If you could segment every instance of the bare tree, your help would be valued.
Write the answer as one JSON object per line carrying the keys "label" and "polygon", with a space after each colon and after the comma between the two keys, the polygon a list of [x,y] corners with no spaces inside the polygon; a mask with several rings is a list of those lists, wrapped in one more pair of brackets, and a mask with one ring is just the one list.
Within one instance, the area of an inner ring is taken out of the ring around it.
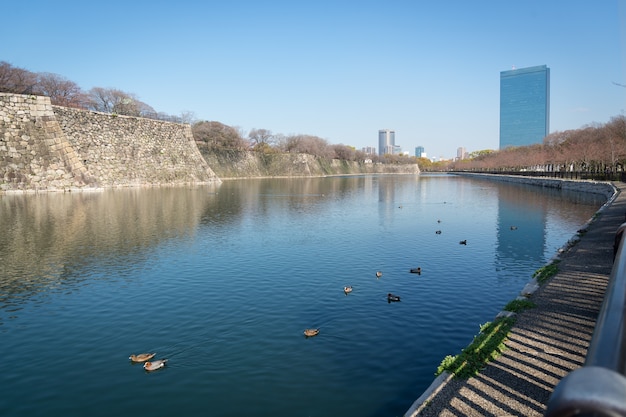
{"label": "bare tree", "polygon": [[34,73],[22,68],[15,67],[7,62],[3,61],[0,61],[0,92],[4,92],[18,94],[35,94],[34,88],[37,83],[37,75]]}
{"label": "bare tree", "polygon": [[192,124],[196,122],[197,118],[194,112],[192,111],[183,111],[180,116],[181,122],[182,123],[188,124]]}
{"label": "bare tree", "polygon": [[256,146],[262,144],[272,145],[274,135],[270,130],[264,129],[258,129],[254,128],[249,132],[248,137],[251,142],[252,146]]}
{"label": "bare tree", "polygon": [[196,141],[205,143],[209,149],[233,149],[242,150],[247,148],[247,143],[241,136],[239,131],[234,128],[215,121],[202,121],[194,124],[192,127],[193,136]]}
{"label": "bare tree", "polygon": [[49,73],[38,73],[38,81],[35,90],[41,94],[50,97],[52,104],[66,107],[87,108],[89,104],[89,98],[76,83],[65,78],[57,74]]}
{"label": "bare tree", "polygon": [[607,131],[607,135],[611,138],[611,140],[614,144],[615,148],[615,152],[617,156],[617,161],[622,160],[622,163],[618,162],[617,164],[623,167],[626,160],[626,116],[621,115],[611,118],[610,121],[604,126]]}
{"label": "bare tree", "polygon": [[168,114],[168,113],[163,112],[159,112],[152,116],[146,116],[152,118],[159,120],[166,121],[173,121],[173,116]]}
{"label": "bare tree", "polygon": [[288,152],[297,153],[305,153],[316,156],[331,159],[335,157],[335,150],[330,146],[326,140],[316,136],[308,135],[294,135],[286,138],[285,150]]}
{"label": "bare tree", "polygon": [[283,151],[291,153],[296,153],[300,152],[300,143],[302,140],[302,136],[300,135],[294,135],[285,137],[281,147]]}
{"label": "bare tree", "polygon": [[283,152],[287,152],[286,147],[287,149],[287,141],[288,137],[286,135],[279,133],[280,134],[275,134],[273,139],[274,145],[276,148]]}
{"label": "bare tree", "polygon": [[341,144],[337,144],[332,147],[334,149],[335,157],[342,160],[352,161],[356,160],[356,148]]}
{"label": "bare tree", "polygon": [[141,101],[137,100],[135,100],[135,110],[137,114],[136,115],[141,117],[150,118],[156,118],[155,116],[157,113],[155,109],[151,106]]}
{"label": "bare tree", "polygon": [[123,115],[136,116],[141,116],[142,110],[148,112],[155,112],[152,108],[143,103],[136,98],[134,94],[128,93],[117,89],[94,87],[89,91],[90,99],[90,107],[92,110]]}
{"label": "bare tree", "polygon": [[138,100],[135,95],[121,91],[121,90],[115,89],[111,90],[113,99],[113,113],[122,115],[135,116],[140,116],[141,112],[140,108],[141,108],[143,103]]}
{"label": "bare tree", "polygon": [[111,113],[113,110],[113,99],[110,92],[110,89],[107,89],[99,87],[94,87],[89,91],[90,101],[89,107],[93,110],[107,113]]}

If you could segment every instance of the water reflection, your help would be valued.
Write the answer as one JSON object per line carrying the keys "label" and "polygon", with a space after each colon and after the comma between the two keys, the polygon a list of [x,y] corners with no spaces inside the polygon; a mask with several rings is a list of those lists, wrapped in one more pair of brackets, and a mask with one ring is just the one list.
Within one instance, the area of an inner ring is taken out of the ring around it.
{"label": "water reflection", "polygon": [[373,177],[335,177],[327,179],[304,179],[296,181],[285,179],[264,179],[241,181],[228,181],[223,184],[189,189],[184,187],[110,190],[99,193],[64,193],[4,195],[0,197],[0,229],[3,233],[0,243],[0,309],[10,313],[12,318],[24,302],[46,291],[62,290],[81,281],[84,269],[115,258],[113,268],[123,269],[125,264],[135,264],[149,258],[149,251],[170,239],[181,239],[193,235],[201,225],[214,228],[217,234],[226,227],[254,219],[280,215],[280,211],[298,212],[304,210],[312,214],[324,210],[324,203],[328,196],[342,200],[367,183],[372,188]]}
{"label": "water reflection", "polygon": [[551,232],[549,225],[551,224],[550,217],[558,216],[559,221],[563,224],[570,234],[558,240],[561,244],[566,243],[576,230],[582,225],[579,218],[571,219],[564,208],[580,204],[600,206],[605,202],[605,198],[599,194],[577,193],[572,191],[547,188],[538,193],[537,188],[530,185],[516,184],[501,184],[496,188],[498,193],[497,240],[495,265],[497,270],[505,269],[509,265],[526,260],[539,259],[544,253],[548,256],[555,255],[556,249],[547,247],[547,240]]}
{"label": "water reflection", "polygon": [[508,187],[498,187],[498,218],[496,256],[495,262],[497,270],[504,268],[514,260],[539,258],[543,255],[545,248],[545,232],[548,200],[530,189],[526,186],[514,184]]}
{"label": "water reflection", "polygon": [[68,282],[73,285],[82,279],[82,270],[88,266],[116,258],[115,267],[123,267],[125,260],[135,263],[145,257],[148,250],[169,239],[192,235],[196,229],[200,218],[214,199],[215,186],[194,189],[192,193],[186,188],[109,190],[101,193],[53,193],[37,195],[5,195],[0,198],[0,228],[2,235],[0,242],[0,309],[14,313],[24,301],[42,292],[62,289]]}
{"label": "water reflection", "polygon": [[[569,190],[544,189],[540,195],[535,188],[529,185],[520,185],[510,184],[498,187],[498,243],[497,250],[499,266],[505,265],[515,259],[523,258],[534,259],[543,252],[550,251],[554,256],[555,248],[547,248],[547,240],[553,231],[550,226],[553,222],[549,218],[557,218],[567,231],[575,231],[583,225],[578,217],[574,218],[563,208],[588,205],[599,207],[607,200],[600,194],[579,193]],[[558,241],[564,245],[574,233],[570,232],[570,236],[564,236]],[[541,246],[535,243],[541,242]]]}
{"label": "water reflection", "polygon": [[[419,177],[397,176],[225,181],[217,188],[113,190],[100,194],[3,195],[0,199],[0,226],[4,232],[0,245],[0,310],[1,356],[12,366],[0,374],[7,400],[0,402],[0,414],[62,416],[80,410],[86,415],[204,415],[209,403],[213,415],[241,415],[240,398],[246,398],[249,414],[283,416],[302,415],[304,403],[310,415],[346,415],[401,414],[431,381],[442,355],[459,351],[472,338],[478,324],[489,320],[525,285],[531,272],[544,262],[543,249],[566,241],[559,233],[573,233],[599,205],[569,203],[562,193],[549,197],[539,188],[527,189],[457,177],[424,175]],[[165,371],[148,376],[127,363],[129,353],[152,350],[172,359]],[[146,387],[154,397],[169,397],[168,402],[151,402],[136,394],[136,386]],[[302,331],[310,326],[323,328],[317,337],[305,340]],[[402,303],[387,303],[387,293],[401,294]],[[425,270],[419,277],[408,270],[419,265]],[[524,236],[525,229],[533,232],[527,241],[512,240]],[[352,284],[355,290],[347,296],[342,288]],[[94,403],[93,392],[107,393]],[[542,229],[546,235],[538,241],[535,235]],[[509,228],[513,223],[520,228],[513,233]],[[524,248],[539,242],[537,250]],[[495,258],[500,271],[493,272]],[[457,244],[468,238],[468,246]],[[377,280],[377,269],[385,273]]]}
{"label": "water reflection", "polygon": [[[547,214],[558,209],[559,202],[569,203],[602,204],[602,197],[557,190],[545,190],[541,193],[531,186],[491,183],[482,188],[477,188],[473,179],[423,175],[418,177],[374,176],[301,179],[263,179],[240,181],[227,181],[220,185],[190,189],[184,188],[111,190],[100,193],[56,193],[37,195],[5,195],[0,198],[0,229],[3,233],[0,243],[0,308],[14,314],[24,300],[44,291],[62,288],[64,283],[81,281],[83,268],[114,258],[118,268],[127,263],[134,264],[147,258],[150,250],[173,238],[181,239],[192,235],[201,227],[214,229],[216,238],[224,228],[249,222],[262,223],[266,218],[304,215],[315,216],[324,215],[334,206],[358,194],[367,196],[377,192],[379,218],[382,225],[393,222],[397,211],[403,208],[414,216],[426,215],[415,207],[425,204],[439,205],[427,221],[434,222],[437,216],[445,216],[456,201],[463,200],[467,192],[472,192],[480,203],[479,210],[488,210],[491,205],[497,204],[496,269],[505,268],[512,260],[540,258],[545,248]],[[488,234],[488,230],[476,229],[475,233]],[[432,195],[439,195],[433,202]]]}

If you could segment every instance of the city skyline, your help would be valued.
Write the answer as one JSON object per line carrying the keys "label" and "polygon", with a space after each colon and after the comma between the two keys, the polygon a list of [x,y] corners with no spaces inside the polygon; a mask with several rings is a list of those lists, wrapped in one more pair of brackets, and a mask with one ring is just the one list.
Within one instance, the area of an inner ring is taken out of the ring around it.
{"label": "city skyline", "polygon": [[[393,127],[404,150],[424,146],[430,156],[453,158],[459,145],[471,151],[499,148],[499,72],[547,62],[551,70],[551,130],[577,129],[592,123],[604,123],[626,111],[626,61],[626,0],[586,1],[465,2],[454,0],[427,3],[402,0],[393,3],[326,1],[307,3],[275,1],[262,3],[243,0],[225,2],[181,0],[177,3],[138,1],[81,2],[36,0],[4,3],[0,37],[5,40],[0,59],[28,71],[56,73],[78,84],[85,92],[94,87],[114,88],[133,94],[159,112],[176,115],[192,111],[199,120],[217,121],[242,130],[266,129],[278,134],[310,134],[326,139],[329,143],[350,145],[358,149],[377,145],[374,133],[382,127]],[[388,22],[388,30],[381,30],[381,22]]]}

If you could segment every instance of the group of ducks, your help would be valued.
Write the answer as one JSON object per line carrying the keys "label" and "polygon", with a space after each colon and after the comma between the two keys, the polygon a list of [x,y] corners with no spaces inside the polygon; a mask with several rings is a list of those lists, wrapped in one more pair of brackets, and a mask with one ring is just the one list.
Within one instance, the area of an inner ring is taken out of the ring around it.
{"label": "group of ducks", "polygon": [[[387,297],[388,302],[399,302],[400,300],[400,296],[395,295],[391,293],[389,293],[388,292]],[[381,271],[377,271],[376,273],[376,277],[379,278],[383,275]],[[419,274],[421,274],[421,268],[416,268],[419,270]],[[415,269],[411,269],[411,272],[415,271],[413,270]]]}
{"label": "group of ducks", "polygon": [[[307,337],[311,337],[315,336],[319,334],[320,330],[319,328],[312,328],[310,329],[305,329],[303,334]],[[387,295],[387,299],[389,303],[394,302],[400,302],[400,296],[389,293]],[[416,268],[411,268],[409,272],[421,275],[422,270],[420,266]],[[353,290],[352,286],[344,286],[344,293],[347,294],[352,292]],[[383,275],[381,271],[376,271],[376,277],[379,278]],[[467,245],[467,240],[462,240],[458,243],[461,245]],[[510,229],[513,230],[517,230],[517,226],[511,226]],[[435,234],[440,234],[443,232],[440,230],[436,230]],[[437,220],[438,223],[441,223],[441,220]],[[399,207],[402,208],[402,206]]]}
{"label": "group of ducks", "polygon": [[[305,337],[313,337],[319,334],[321,328],[309,328],[304,330]],[[389,303],[394,302],[400,302],[400,296],[391,293],[387,293],[387,299]],[[353,291],[353,286],[344,286],[343,290],[346,295]],[[411,272],[421,274],[421,269],[419,267],[415,269],[411,269]],[[378,279],[383,275],[381,271],[377,271],[375,275]]]}
{"label": "group of ducks", "polygon": [[[389,303],[394,302],[399,302],[400,300],[400,296],[392,294],[393,293],[388,293],[387,296],[387,300]],[[377,271],[376,273],[376,277],[379,278],[383,275],[381,271]],[[416,268],[420,271],[419,273],[421,274],[421,268]],[[410,271],[413,272],[413,269]]]}
{"label": "group of ducks", "polygon": [[144,363],[143,368],[147,371],[154,371],[163,368],[168,360],[169,359],[165,359],[150,361],[157,353],[142,353],[137,355],[133,354],[128,358],[133,362],[138,363]]}
{"label": "group of ducks", "polygon": [[[463,240],[458,243],[462,245],[467,245],[467,240]],[[438,234],[442,234],[442,231],[440,230],[436,230],[435,233]],[[517,227],[511,226],[511,230],[513,230],[517,229]],[[441,220],[437,220],[438,223],[441,223]]]}
{"label": "group of ducks", "polygon": [[[400,296],[392,294],[393,293],[388,293],[387,296],[387,300],[389,303],[394,302],[399,302],[400,300]],[[382,272],[381,271],[377,271],[376,273],[376,277],[379,278],[382,276]],[[421,268],[419,268],[420,270],[420,275],[421,273]]]}
{"label": "group of ducks", "polygon": [[[311,337],[315,336],[319,334],[320,330],[319,328],[311,328],[303,330],[306,337]],[[387,299],[389,303],[394,302],[400,302],[400,296],[389,293],[387,295]],[[411,268],[409,272],[421,275],[422,270],[420,266],[416,268]],[[346,295],[354,290],[352,286],[344,286],[344,292]],[[375,275],[378,278],[382,277],[382,271],[377,271]],[[462,245],[467,245],[467,240],[463,240],[458,243]],[[441,230],[438,230],[434,233],[438,234],[442,234]],[[511,227],[511,230],[515,230],[516,228]],[[441,219],[436,222],[441,223]]]}

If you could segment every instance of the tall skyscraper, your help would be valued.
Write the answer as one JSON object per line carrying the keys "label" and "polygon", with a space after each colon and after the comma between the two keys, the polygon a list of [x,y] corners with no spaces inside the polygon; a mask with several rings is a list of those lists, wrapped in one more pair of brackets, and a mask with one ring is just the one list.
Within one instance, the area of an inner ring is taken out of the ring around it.
{"label": "tall skyscraper", "polygon": [[423,146],[419,146],[415,148],[415,156],[419,158],[423,157],[427,157],[426,156],[425,148]]}
{"label": "tall skyscraper", "polygon": [[550,69],[545,65],[503,71],[500,74],[500,149],[512,146],[525,146],[533,144],[542,143],[543,138],[549,134],[550,80]]}
{"label": "tall skyscraper", "polygon": [[395,131],[388,129],[379,130],[379,155],[382,156],[386,154],[394,154],[395,148]]}

